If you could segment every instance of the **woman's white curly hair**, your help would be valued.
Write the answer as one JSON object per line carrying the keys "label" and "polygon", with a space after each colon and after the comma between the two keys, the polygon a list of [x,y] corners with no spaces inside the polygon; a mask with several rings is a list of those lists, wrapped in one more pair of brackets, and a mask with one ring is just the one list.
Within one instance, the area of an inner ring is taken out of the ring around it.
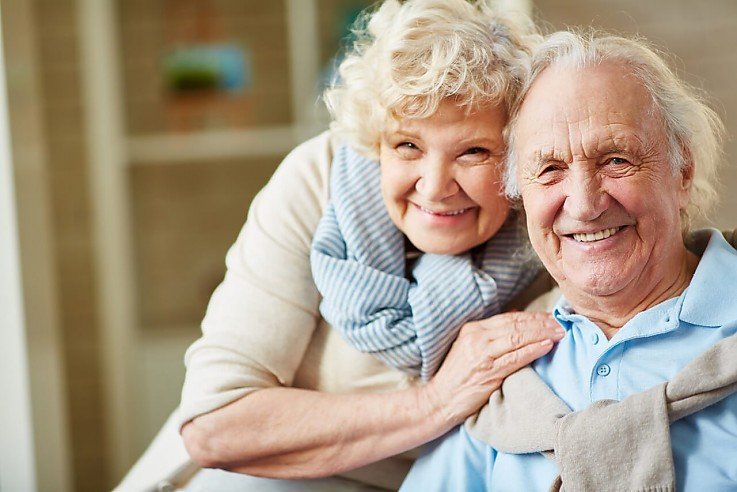
{"label": "woman's white curly hair", "polygon": [[[633,39],[612,35],[591,29],[580,31],[562,31],[550,35],[537,47],[533,55],[531,69],[520,95],[521,100],[539,75],[547,68],[554,67],[575,69],[610,61],[619,62],[630,69],[647,90],[666,127],[671,168],[673,172],[680,172],[688,165],[693,165],[693,178],[689,205],[681,213],[684,231],[688,230],[694,217],[700,215],[706,217],[717,201],[717,173],[723,159],[723,142],[725,129],[721,119],[705,102],[699,91],[681,80],[668,66],[663,57],[640,38]],[[520,197],[516,178],[517,158],[514,151],[514,126],[519,105],[512,109],[511,121],[506,130],[509,145],[505,173],[506,193],[513,199]]]}
{"label": "woman's white curly hair", "polygon": [[355,44],[339,66],[337,78],[323,95],[334,120],[330,127],[358,152],[373,158],[377,158],[381,133],[388,122],[409,118],[431,117],[444,99],[451,98],[461,107],[471,110],[483,104],[499,104],[506,110],[517,96],[529,64],[531,49],[540,39],[530,21],[524,18],[502,17],[494,12],[482,1],[456,0],[386,0],[374,11],[366,11],[354,25]]}

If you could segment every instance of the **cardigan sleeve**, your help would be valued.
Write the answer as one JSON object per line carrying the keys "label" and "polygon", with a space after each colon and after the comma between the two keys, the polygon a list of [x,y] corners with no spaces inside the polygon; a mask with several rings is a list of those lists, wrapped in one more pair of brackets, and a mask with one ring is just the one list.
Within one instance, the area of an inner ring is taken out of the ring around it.
{"label": "cardigan sleeve", "polygon": [[266,186],[253,200],[246,223],[226,256],[227,271],[223,281],[212,295],[202,325],[202,336],[185,353],[186,374],[180,408],[180,426],[195,417],[226,405],[260,388],[291,385],[319,320],[319,294],[312,279],[309,257],[313,235],[328,199],[328,175],[335,143],[328,131],[299,146],[286,157]]}

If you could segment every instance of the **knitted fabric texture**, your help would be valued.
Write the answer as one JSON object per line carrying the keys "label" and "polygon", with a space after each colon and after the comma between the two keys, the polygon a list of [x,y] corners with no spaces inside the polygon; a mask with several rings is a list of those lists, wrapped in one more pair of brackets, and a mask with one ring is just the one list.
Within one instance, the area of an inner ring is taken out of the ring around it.
{"label": "knitted fabric texture", "polygon": [[330,200],[313,239],[311,258],[312,273],[317,287],[323,297],[320,307],[321,314],[353,346],[360,351],[372,354],[388,365],[427,379],[435,373],[464,323],[499,313],[504,304],[533,280],[539,265],[518,253],[526,243],[513,217],[487,242],[470,253],[455,255],[422,254],[409,272],[406,271],[405,238],[390,219],[381,195],[379,163],[360,156],[345,145],[336,152],[331,169]]}

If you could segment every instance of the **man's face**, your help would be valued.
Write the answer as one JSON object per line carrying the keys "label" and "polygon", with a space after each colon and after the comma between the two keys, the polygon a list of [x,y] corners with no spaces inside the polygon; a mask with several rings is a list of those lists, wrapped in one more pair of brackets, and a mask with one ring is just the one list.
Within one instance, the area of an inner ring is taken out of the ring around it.
{"label": "man's face", "polygon": [[515,151],[518,157],[517,178],[523,199],[531,242],[546,267],[568,295],[606,296],[624,292],[643,296],[676,265],[677,249],[682,248],[680,210],[687,205],[690,186],[690,172],[674,174],[670,169],[666,133],[660,114],[655,109],[647,91],[623,63],[608,62],[591,68],[549,68],[540,75],[524,100],[516,127]]}

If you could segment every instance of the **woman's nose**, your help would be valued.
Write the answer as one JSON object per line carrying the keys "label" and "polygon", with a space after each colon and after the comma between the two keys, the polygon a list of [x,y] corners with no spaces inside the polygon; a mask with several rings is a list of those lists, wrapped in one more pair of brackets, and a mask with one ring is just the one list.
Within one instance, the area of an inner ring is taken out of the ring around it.
{"label": "woman's nose", "polygon": [[429,201],[439,202],[456,194],[460,188],[453,174],[451,163],[448,162],[441,158],[429,158],[420,167],[420,173],[415,188],[423,197]]}

